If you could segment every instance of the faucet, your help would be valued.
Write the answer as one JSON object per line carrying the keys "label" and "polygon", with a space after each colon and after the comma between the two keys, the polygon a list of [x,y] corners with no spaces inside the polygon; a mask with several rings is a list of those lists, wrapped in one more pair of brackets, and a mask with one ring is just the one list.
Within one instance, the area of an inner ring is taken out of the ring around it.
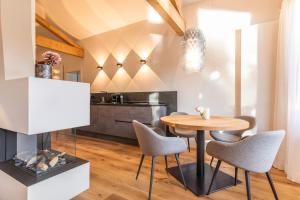
{"label": "faucet", "polygon": [[120,103],[123,104],[124,102],[124,97],[122,93],[120,93]]}
{"label": "faucet", "polygon": [[[104,93],[107,99],[108,95],[108,92],[106,91],[100,91],[100,93]],[[105,97],[103,95],[101,98],[101,103],[105,103]]]}

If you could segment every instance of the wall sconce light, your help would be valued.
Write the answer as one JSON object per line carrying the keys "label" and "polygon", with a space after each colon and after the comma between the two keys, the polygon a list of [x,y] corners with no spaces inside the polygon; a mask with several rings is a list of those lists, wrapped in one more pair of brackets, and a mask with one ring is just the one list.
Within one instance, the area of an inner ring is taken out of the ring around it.
{"label": "wall sconce light", "polygon": [[123,64],[121,63],[117,63],[117,67],[121,68],[122,66],[123,68]]}
{"label": "wall sconce light", "polygon": [[141,59],[140,62],[143,66],[144,65],[148,62],[144,59]]}
{"label": "wall sconce light", "polygon": [[103,70],[103,66],[97,66],[98,69]]}

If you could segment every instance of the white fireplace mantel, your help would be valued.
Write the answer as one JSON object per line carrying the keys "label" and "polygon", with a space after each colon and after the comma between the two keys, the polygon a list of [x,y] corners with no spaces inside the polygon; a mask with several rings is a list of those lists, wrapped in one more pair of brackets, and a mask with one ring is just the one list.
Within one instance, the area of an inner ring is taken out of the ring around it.
{"label": "white fireplace mantel", "polygon": [[67,81],[53,80],[30,77],[3,81],[0,81],[0,128],[30,135],[35,134],[71,128],[85,126],[90,124],[90,85],[85,83],[80,83]]}

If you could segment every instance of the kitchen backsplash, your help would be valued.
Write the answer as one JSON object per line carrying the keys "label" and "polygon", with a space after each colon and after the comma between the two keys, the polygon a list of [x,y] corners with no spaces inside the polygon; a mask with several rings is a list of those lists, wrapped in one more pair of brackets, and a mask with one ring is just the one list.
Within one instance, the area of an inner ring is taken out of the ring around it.
{"label": "kitchen backsplash", "polygon": [[[167,105],[167,111],[168,115],[169,113],[177,111],[177,91],[155,91],[151,92],[127,92],[121,93],[124,97],[124,102],[140,102],[159,103],[163,103]],[[112,94],[117,94],[115,93],[111,93],[102,92],[98,93],[92,93],[91,96],[91,103],[94,103],[101,102],[104,97],[105,101],[106,102],[111,102],[112,100],[111,98]]]}

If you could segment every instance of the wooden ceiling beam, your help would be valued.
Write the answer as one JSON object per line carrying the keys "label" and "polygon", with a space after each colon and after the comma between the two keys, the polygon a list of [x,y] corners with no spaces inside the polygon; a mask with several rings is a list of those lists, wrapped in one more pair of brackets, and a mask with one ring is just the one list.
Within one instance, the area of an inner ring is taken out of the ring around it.
{"label": "wooden ceiling beam", "polygon": [[180,15],[182,16],[182,14],[181,1],[179,0],[170,0],[170,1]]}
{"label": "wooden ceiling beam", "polygon": [[84,56],[84,50],[81,48],[76,47],[63,43],[56,41],[52,39],[46,38],[48,37],[40,36],[40,35],[36,37],[36,45],[42,47],[58,51],[67,54],[83,58]]}
{"label": "wooden ceiling beam", "polygon": [[147,0],[147,1],[158,13],[172,28],[179,36],[183,36],[185,31],[185,23],[182,17],[177,10],[173,5],[170,0]]}
{"label": "wooden ceiling beam", "polygon": [[74,47],[81,48],[77,43],[73,41],[70,37],[54,26],[52,25],[40,16],[37,13],[35,18],[36,22],[45,28],[58,37],[68,44]]}

